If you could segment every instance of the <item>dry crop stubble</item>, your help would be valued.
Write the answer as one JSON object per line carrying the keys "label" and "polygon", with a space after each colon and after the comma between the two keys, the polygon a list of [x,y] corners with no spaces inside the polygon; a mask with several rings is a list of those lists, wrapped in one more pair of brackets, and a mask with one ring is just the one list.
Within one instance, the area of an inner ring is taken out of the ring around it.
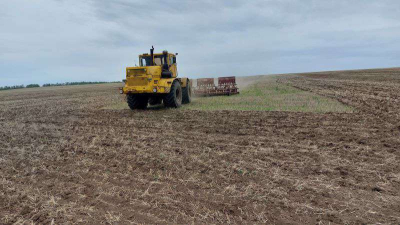
{"label": "dry crop stubble", "polygon": [[[399,69],[386,70],[330,72],[314,74],[301,74],[277,77],[278,87],[290,85],[311,92],[310,96],[321,95],[344,103],[352,110],[337,112],[246,111],[230,110],[175,110],[163,109],[132,112],[123,108],[108,109],[116,102],[124,103],[117,91],[118,84],[112,84],[77,87],[8,91],[0,93],[0,150],[0,223],[86,223],[236,223],[400,223],[399,208],[400,173],[399,162],[400,130],[398,101]],[[280,91],[275,82],[272,91]]]}

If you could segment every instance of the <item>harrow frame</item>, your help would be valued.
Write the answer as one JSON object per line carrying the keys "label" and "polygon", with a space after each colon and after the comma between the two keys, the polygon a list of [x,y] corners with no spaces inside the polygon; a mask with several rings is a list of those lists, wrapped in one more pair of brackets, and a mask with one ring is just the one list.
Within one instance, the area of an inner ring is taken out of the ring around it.
{"label": "harrow frame", "polygon": [[197,79],[197,86],[194,90],[195,97],[196,96],[203,96],[201,97],[209,96],[213,96],[230,95],[239,94],[239,89],[237,86],[236,81],[236,77],[232,76],[230,77],[219,77],[218,80],[218,86],[216,86],[214,82],[214,78],[205,78]]}

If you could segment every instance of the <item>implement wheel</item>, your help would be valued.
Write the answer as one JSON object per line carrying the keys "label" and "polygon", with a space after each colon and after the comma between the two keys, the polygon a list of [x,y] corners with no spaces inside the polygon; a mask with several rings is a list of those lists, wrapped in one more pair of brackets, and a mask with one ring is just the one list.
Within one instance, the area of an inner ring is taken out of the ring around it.
{"label": "implement wheel", "polygon": [[191,84],[189,79],[186,86],[187,87],[182,88],[182,104],[187,104],[191,102],[192,95]]}
{"label": "implement wheel", "polygon": [[163,101],[166,107],[178,108],[181,106],[182,102],[182,89],[180,84],[179,81],[176,80],[172,83],[170,92],[163,100]]}
{"label": "implement wheel", "polygon": [[127,96],[127,101],[129,106],[131,110],[140,109],[146,109],[148,104],[148,97],[146,96],[136,95],[130,94],[128,95]]}

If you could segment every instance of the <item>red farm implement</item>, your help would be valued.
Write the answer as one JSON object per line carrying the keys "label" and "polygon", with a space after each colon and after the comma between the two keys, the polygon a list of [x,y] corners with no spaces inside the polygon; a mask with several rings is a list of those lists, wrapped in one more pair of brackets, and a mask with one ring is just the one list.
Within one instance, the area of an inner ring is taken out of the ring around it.
{"label": "red farm implement", "polygon": [[218,79],[218,86],[216,86],[214,82],[214,78],[207,78],[197,79],[197,86],[194,91],[195,96],[209,96],[228,95],[239,94],[238,89],[236,82],[236,78],[234,77],[221,77],[219,78]]}

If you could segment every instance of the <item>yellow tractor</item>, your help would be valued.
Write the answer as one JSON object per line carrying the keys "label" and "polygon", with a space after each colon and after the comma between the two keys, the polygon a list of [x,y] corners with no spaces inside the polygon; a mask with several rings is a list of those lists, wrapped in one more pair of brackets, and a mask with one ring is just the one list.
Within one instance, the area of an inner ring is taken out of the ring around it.
{"label": "yellow tractor", "polygon": [[166,51],[155,54],[154,51],[154,46],[150,50],[150,54],[146,53],[139,55],[139,66],[126,68],[126,75],[125,86],[120,90],[121,94],[127,94],[127,103],[132,110],[139,109],[143,109],[147,108],[148,104],[153,105],[163,104],[167,107],[178,108],[183,104],[191,103],[192,87],[191,81],[187,78],[178,78],[177,65],[176,57],[178,54],[173,54]]}

